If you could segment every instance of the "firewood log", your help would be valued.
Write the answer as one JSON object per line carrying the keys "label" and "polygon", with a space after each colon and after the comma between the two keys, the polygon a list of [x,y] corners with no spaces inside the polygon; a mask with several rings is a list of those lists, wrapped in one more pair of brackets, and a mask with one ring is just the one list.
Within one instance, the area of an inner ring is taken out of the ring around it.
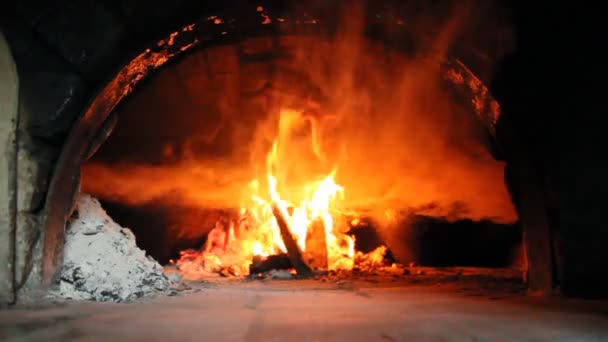
{"label": "firewood log", "polygon": [[292,265],[296,271],[298,277],[308,277],[312,276],[312,271],[308,265],[307,265],[302,257],[302,252],[293,237],[289,228],[288,224],[281,211],[274,203],[272,206],[272,211],[279,227],[282,239],[287,251],[288,256]]}
{"label": "firewood log", "polygon": [[319,270],[326,270],[328,267],[328,260],[325,227],[323,222],[321,219],[317,219],[312,222],[306,237],[306,245],[304,254],[305,256],[305,260],[312,269]]}
{"label": "firewood log", "polygon": [[271,255],[264,258],[255,255],[249,268],[250,275],[256,275],[260,273],[265,273],[270,271],[274,269],[277,270],[286,270],[292,268],[292,265],[289,258],[287,254],[280,254],[276,255]]}

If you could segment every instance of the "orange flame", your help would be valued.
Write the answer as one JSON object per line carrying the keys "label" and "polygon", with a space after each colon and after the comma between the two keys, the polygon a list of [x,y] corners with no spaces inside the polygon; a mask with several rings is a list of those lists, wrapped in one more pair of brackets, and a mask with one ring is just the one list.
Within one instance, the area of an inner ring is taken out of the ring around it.
{"label": "orange flame", "polygon": [[[306,251],[306,237],[312,222],[320,219],[324,225],[327,243],[329,269],[352,267],[352,262],[345,262],[342,258],[351,259],[354,255],[354,240],[349,236],[336,231],[332,214],[332,202],[338,198],[343,196],[344,190],[334,179],[336,172],[335,168],[319,181],[310,181],[304,184],[299,184],[303,191],[304,196],[296,206],[294,200],[280,194],[277,173],[281,164],[279,153],[279,140],[289,136],[289,131],[294,125],[295,111],[282,110],[280,115],[279,132],[279,137],[273,141],[272,147],[267,156],[266,168],[269,200],[264,200],[255,191],[251,198],[255,206],[247,210],[262,214],[265,222],[260,226],[268,228],[267,234],[271,234],[272,238],[265,241],[272,241],[274,245],[266,245],[256,244],[254,255],[268,255],[275,249],[286,251],[277,223],[272,215],[271,208],[272,203],[276,204],[282,214],[287,220],[291,232],[302,251]],[[320,149],[317,139],[313,133],[310,147],[314,150],[316,156],[320,156]],[[255,190],[257,190],[258,181],[254,179]],[[299,168],[305,165],[298,165]]]}
{"label": "orange flame", "polygon": [[[253,256],[264,257],[286,251],[277,222],[272,212],[272,206],[276,205],[287,222],[293,237],[302,251],[306,252],[306,241],[312,222],[320,220],[324,225],[327,250],[327,263],[329,269],[352,269],[354,261],[354,239],[341,231],[335,224],[334,216],[338,213],[331,205],[337,200],[343,198],[344,188],[335,182],[336,169],[332,169],[327,175],[299,184],[293,184],[285,177],[279,178],[278,174],[282,166],[295,164],[299,168],[306,168],[306,164],[282,159],[280,148],[288,150],[293,128],[297,126],[296,118],[306,119],[301,115],[297,116],[295,111],[283,110],[280,114],[278,136],[273,142],[266,159],[266,167],[267,195],[261,192],[259,179],[252,180],[249,185],[250,201],[241,210],[241,215],[248,215],[253,227],[238,227],[239,235],[235,234],[235,227],[231,224],[228,229],[220,224],[209,235],[207,245],[202,254],[195,262],[201,263],[204,270],[214,272],[220,268],[231,267],[235,268],[237,273],[245,274]],[[310,147],[316,156],[321,156],[320,147],[313,131]],[[179,263],[181,268],[189,272],[193,270],[190,266],[185,268],[180,265],[193,260],[189,257]],[[288,191],[282,192],[283,188],[296,189],[295,194],[304,194],[299,199]]]}
{"label": "orange flame", "polygon": [[[244,208],[237,222],[218,224],[204,253],[221,261],[221,265],[246,265],[253,255],[272,255],[285,249],[270,207],[278,206],[288,222],[296,240],[304,250],[311,220],[323,221],[331,267],[348,267],[352,260],[354,242],[342,232],[343,225],[335,214],[338,209],[364,209],[381,222],[379,233],[387,238],[394,235],[391,215],[383,215],[385,209],[424,210],[425,214],[450,218],[490,219],[500,222],[514,222],[517,218],[503,180],[504,164],[493,159],[485,148],[486,135],[467,107],[453,100],[452,92],[443,85],[443,61],[454,36],[461,36],[457,26],[467,20],[447,20],[445,25],[426,24],[426,16],[408,19],[406,25],[424,39],[413,44],[421,49],[413,60],[384,44],[364,38],[364,10],[346,11],[333,40],[302,34],[250,38],[242,44],[256,50],[271,46],[282,52],[270,64],[240,65],[240,46],[209,47],[189,56],[180,67],[161,71],[154,87],[142,88],[125,107],[130,114],[122,117],[128,123],[118,126],[105,147],[109,159],[100,158],[83,166],[83,190],[104,199],[136,206],[157,202],[191,208]],[[169,126],[188,139],[166,139],[171,145],[162,164],[131,161],[127,152],[119,163],[110,162],[129,145],[132,153],[152,152],[157,135],[140,132],[156,129],[163,133]],[[179,224],[179,234],[207,234],[209,226]],[[163,108],[175,109],[168,126],[162,118],[168,117]],[[135,113],[149,113],[156,119],[147,121]],[[200,115],[200,105],[210,109],[209,114]],[[224,24],[223,18],[210,17],[216,24]],[[174,92],[186,85],[187,92]],[[237,101],[246,88],[248,95]],[[259,5],[259,16],[267,13]],[[194,61],[205,60],[206,66]],[[208,261],[210,267],[219,263]]]}

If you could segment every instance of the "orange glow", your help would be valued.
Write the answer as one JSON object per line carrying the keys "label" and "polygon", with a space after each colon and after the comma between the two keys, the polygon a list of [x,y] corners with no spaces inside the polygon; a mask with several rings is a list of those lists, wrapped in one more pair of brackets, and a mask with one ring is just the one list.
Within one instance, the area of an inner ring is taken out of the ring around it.
{"label": "orange glow", "polygon": [[269,15],[265,14],[261,14],[261,16],[265,19],[262,22],[263,25],[266,25],[272,23],[272,20],[271,20]]}
{"label": "orange glow", "polygon": [[[242,210],[228,221],[214,224],[198,224],[181,216],[176,226],[180,235],[200,236],[209,233],[207,245],[199,258],[204,264],[181,266],[211,272],[233,266],[243,275],[254,254],[263,257],[286,251],[270,206],[277,206],[288,223],[295,241],[306,252],[306,236],[312,231],[311,222],[322,222],[327,246],[328,268],[350,268],[357,257],[352,238],[345,234],[349,224],[340,212],[359,211],[376,218],[381,236],[391,236],[400,210],[447,218],[490,219],[497,222],[514,222],[517,218],[504,184],[503,163],[493,159],[486,147],[487,134],[470,110],[496,113],[489,122],[494,124],[500,112],[498,103],[486,101],[490,94],[479,80],[472,82],[458,69],[444,71],[443,63],[452,39],[463,20],[450,20],[426,34],[415,57],[410,57],[363,36],[362,13],[349,13],[342,18],[335,36],[330,38],[299,34],[251,38],[236,46],[210,47],[191,55],[180,70],[161,71],[149,91],[142,88],[125,107],[123,121],[136,117],[131,123],[116,128],[128,144],[144,146],[172,128],[166,147],[157,154],[167,158],[150,163],[123,158],[115,162],[94,159],[82,167],[83,190],[103,199],[135,207],[157,202],[167,207]],[[268,61],[244,65],[239,63],[242,47],[245,51],[270,52]],[[473,89],[474,97],[455,101],[451,90],[444,86],[446,81]],[[425,32],[412,17],[406,23],[397,18],[397,23]],[[140,134],[156,121],[161,122],[155,134]],[[123,153],[120,134],[114,134],[107,142],[115,140]],[[135,114],[155,112],[154,121]],[[256,15],[267,16],[264,7],[258,6]],[[316,23],[316,19],[305,17],[299,22]],[[171,108],[171,113],[157,113],[158,108]],[[224,23],[220,17],[208,17],[210,21]],[[182,261],[192,260],[192,255],[184,254]]]}
{"label": "orange glow", "polygon": [[[247,216],[250,220],[240,220],[238,230],[232,223],[228,226],[219,224],[210,232],[206,246],[200,256],[193,258],[190,253],[184,253],[178,263],[183,272],[190,273],[203,271],[214,272],[229,267],[239,274],[247,274],[249,265],[254,255],[264,257],[286,251],[276,220],[272,213],[272,206],[276,205],[287,222],[293,237],[302,251],[306,253],[306,238],[312,223],[317,220],[322,221],[325,231],[328,269],[349,269],[353,268],[354,248],[354,240],[335,225],[334,215],[340,215],[331,204],[343,197],[344,190],[334,179],[337,170],[333,169],[325,175],[320,175],[309,181],[298,184],[291,183],[289,179],[283,178],[279,183],[279,175],[282,165],[296,166],[301,169],[307,169],[307,164],[281,158],[286,155],[279,152],[289,149],[290,140],[299,124],[296,119],[305,120],[301,114],[290,110],[282,110],[280,114],[279,131],[266,157],[266,192],[262,191],[259,179],[254,179],[249,183],[250,199],[241,210],[241,216]],[[309,147],[320,157],[322,151],[315,145],[316,141],[312,134]],[[297,189],[293,193],[281,192],[285,189]],[[239,236],[235,235],[235,230],[240,231]]]}

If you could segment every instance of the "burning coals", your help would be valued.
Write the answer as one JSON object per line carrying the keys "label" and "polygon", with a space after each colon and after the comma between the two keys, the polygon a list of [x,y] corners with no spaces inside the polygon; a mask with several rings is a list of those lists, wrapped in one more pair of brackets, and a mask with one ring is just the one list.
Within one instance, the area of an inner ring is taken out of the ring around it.
{"label": "burning coals", "polygon": [[[342,276],[354,273],[374,273],[395,263],[385,246],[380,246],[368,253],[358,251],[343,255],[343,262],[329,267],[326,259],[327,252],[325,243],[312,244],[311,239],[325,236],[321,234],[310,234],[307,239],[306,249],[302,251],[298,248],[299,257],[296,261],[302,263],[299,268],[294,265],[288,252],[278,249],[275,254],[267,255],[256,254],[255,251],[248,253],[241,248],[251,245],[245,242],[247,237],[256,235],[248,230],[255,229],[241,223],[247,221],[240,218],[225,218],[218,221],[215,228],[209,234],[207,241],[201,250],[188,249],[181,252],[179,260],[171,262],[187,280],[196,280],[219,276],[224,277],[249,277],[255,279],[287,279],[313,277],[338,274]],[[243,259],[246,254],[250,259]],[[353,242],[354,236],[349,236]]]}

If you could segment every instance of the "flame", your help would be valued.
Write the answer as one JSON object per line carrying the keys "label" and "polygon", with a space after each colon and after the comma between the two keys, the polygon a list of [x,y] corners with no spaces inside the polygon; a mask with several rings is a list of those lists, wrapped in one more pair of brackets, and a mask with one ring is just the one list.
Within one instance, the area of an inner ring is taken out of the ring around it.
{"label": "flame", "polygon": [[[280,229],[272,211],[273,205],[277,207],[287,223],[291,233],[301,251],[306,252],[306,240],[312,224],[319,221],[323,223],[327,251],[327,264],[329,269],[352,269],[354,262],[354,239],[336,225],[335,215],[340,213],[332,205],[344,197],[344,188],[335,181],[337,171],[334,167],[324,175],[298,184],[292,184],[288,176],[278,174],[284,169],[295,166],[300,169],[306,169],[306,163],[302,163],[281,151],[290,151],[290,141],[302,120],[307,120],[302,114],[292,110],[281,110],[279,117],[279,131],[266,156],[266,193],[262,191],[260,181],[256,178],[249,183],[250,198],[247,204],[241,208],[239,222],[223,223],[219,222],[209,235],[205,248],[198,258],[192,258],[191,253],[184,253],[178,264],[183,271],[187,272],[204,270],[210,272],[215,272],[226,267],[232,267],[236,273],[246,274],[253,256],[263,257],[287,251],[281,236]],[[318,159],[323,159],[318,138],[313,131],[308,145]],[[199,263],[201,267],[181,266],[192,262]]]}
{"label": "flame", "polygon": [[[296,111],[282,110],[279,121],[279,137],[274,140],[271,148],[267,155],[266,165],[268,193],[268,199],[261,198],[257,192],[259,185],[259,180],[253,180],[251,184],[255,192],[251,195],[251,200],[254,206],[247,209],[264,218],[261,226],[272,238],[265,241],[272,241],[271,245],[264,246],[258,243],[255,244],[256,248],[254,255],[267,255],[278,249],[283,252],[287,252],[281,237],[279,228],[271,210],[272,204],[276,205],[287,221],[292,235],[302,251],[306,252],[306,240],[310,227],[314,221],[321,220],[325,229],[328,257],[328,264],[330,269],[343,268],[352,268],[352,263],[341,259],[352,259],[354,255],[354,241],[352,237],[340,233],[335,228],[333,215],[338,212],[332,212],[332,203],[339,198],[343,198],[344,188],[336,183],[335,179],[336,169],[332,170],[320,180],[314,180],[301,185],[304,198],[297,203],[288,197],[283,197],[279,189],[278,172],[282,163],[279,152],[280,139],[289,136],[291,130],[295,125]],[[310,146],[316,155],[320,156],[320,149],[317,138],[313,133]]]}
{"label": "flame", "polygon": [[[444,87],[444,60],[454,38],[466,34],[457,29],[466,19],[451,20],[451,16],[460,17],[459,10],[448,18],[426,24],[426,15],[404,22],[420,40],[413,42],[416,57],[412,58],[378,41],[368,40],[364,34],[368,15],[359,5],[339,16],[334,38],[308,34],[308,30],[272,37],[255,37],[242,42],[256,49],[264,47],[276,49],[278,58],[253,65],[240,65],[239,46],[208,47],[191,57],[205,59],[218,77],[209,78],[208,68],[192,68],[190,76],[175,78],[173,72],[161,72],[158,79],[168,82],[161,88],[142,88],[127,107],[134,114],[157,108],[176,108],[169,127],[163,120],[150,120],[146,129],[176,129],[180,137],[166,139],[176,147],[166,149],[167,159],[160,164],[130,161],[131,153],[154,152],[157,135],[134,129],[143,121],[136,115],[130,116],[133,124],[119,125],[106,146],[106,153],[83,167],[83,189],[103,199],[135,206],[157,203],[194,208],[243,208],[239,216],[217,225],[204,252],[210,258],[203,268],[236,266],[245,269],[252,256],[268,256],[285,250],[272,210],[273,205],[280,209],[301,249],[306,249],[306,235],[318,231],[316,223],[323,222],[330,268],[348,267],[352,264],[354,241],[343,232],[344,224],[336,210],[363,208],[382,223],[378,233],[387,239],[398,233],[393,231],[400,209],[449,218],[489,219],[500,222],[513,222],[518,219],[503,180],[504,163],[495,161],[485,147],[487,134],[465,106],[453,99],[451,87]],[[194,235],[206,233],[210,227],[180,224],[188,219],[180,218],[179,230]],[[185,96],[197,101],[184,101],[172,92],[180,82],[187,80]],[[182,107],[182,102],[213,108],[208,115],[199,115],[199,108]],[[478,96],[487,95],[476,83],[462,82]],[[316,18],[296,16],[296,23],[317,23]],[[393,17],[382,15],[386,28],[392,31]],[[148,143],[128,145],[133,149],[123,155],[124,146],[138,139]],[[222,24],[229,20],[210,16],[209,21]],[[264,7],[258,6],[256,16],[269,15]],[[165,118],[165,113],[159,110],[154,117]],[[256,90],[241,98],[244,89]],[[496,103],[491,112],[500,113]],[[119,154],[121,163],[112,163]],[[157,96],[161,90],[168,96]],[[453,73],[446,76],[454,81]]]}

